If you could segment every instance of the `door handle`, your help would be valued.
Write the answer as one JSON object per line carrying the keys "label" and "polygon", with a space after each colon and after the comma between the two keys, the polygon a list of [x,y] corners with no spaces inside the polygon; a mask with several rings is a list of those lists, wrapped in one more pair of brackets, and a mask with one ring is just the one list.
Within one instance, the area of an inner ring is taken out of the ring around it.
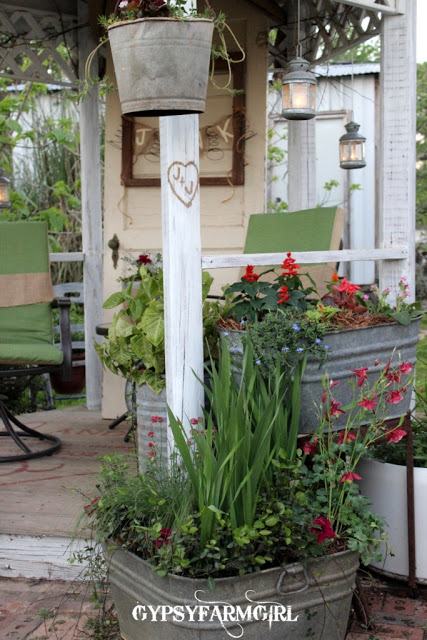
{"label": "door handle", "polygon": [[112,254],[113,268],[116,269],[117,267],[118,260],[119,254],[118,250],[120,246],[120,243],[118,238],[116,234],[114,234],[112,238],[108,241],[108,247],[112,250]]}

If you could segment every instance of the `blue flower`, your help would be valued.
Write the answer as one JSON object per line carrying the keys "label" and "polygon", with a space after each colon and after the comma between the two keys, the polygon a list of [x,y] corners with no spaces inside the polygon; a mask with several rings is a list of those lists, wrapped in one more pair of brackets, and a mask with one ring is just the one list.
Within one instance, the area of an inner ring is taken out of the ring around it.
{"label": "blue flower", "polygon": [[300,327],[295,323],[293,325],[293,329],[296,331],[300,331]]}
{"label": "blue flower", "polygon": [[228,332],[224,331],[222,332],[224,336],[228,336],[230,334]]}
{"label": "blue flower", "polygon": [[325,350],[326,349],[329,349],[331,347],[328,345],[324,345]]}
{"label": "blue flower", "polygon": [[233,350],[234,352],[238,352],[239,350],[239,348],[238,347],[234,347]]}
{"label": "blue flower", "polygon": [[256,364],[260,364],[261,362],[261,360],[256,360]]}
{"label": "blue flower", "polygon": [[283,346],[282,351],[286,351],[289,350],[289,347],[284,347]]}
{"label": "blue flower", "polygon": [[317,338],[316,341],[317,344],[320,344],[321,343],[321,339],[319,338]]}
{"label": "blue flower", "polygon": [[304,350],[301,346],[300,348],[297,348],[296,351],[299,352],[303,351]]}

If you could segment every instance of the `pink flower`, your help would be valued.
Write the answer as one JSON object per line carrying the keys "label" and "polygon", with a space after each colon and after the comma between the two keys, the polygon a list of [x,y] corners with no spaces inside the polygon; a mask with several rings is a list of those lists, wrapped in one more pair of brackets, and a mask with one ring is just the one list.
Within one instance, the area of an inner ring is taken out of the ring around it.
{"label": "pink flower", "polygon": [[152,448],[156,446],[156,443],[154,442],[149,442],[147,446],[150,448]]}
{"label": "pink flower", "polygon": [[190,424],[195,425],[199,423],[199,420],[194,418],[193,418],[191,419],[190,420]]}
{"label": "pink flower", "polygon": [[160,531],[160,535],[159,536],[155,542],[155,546],[159,548],[160,547],[164,544],[167,545],[170,543],[170,537],[172,533],[171,529],[162,528]]}
{"label": "pink flower", "polygon": [[393,383],[400,384],[401,377],[401,373],[399,370],[396,369],[389,371],[386,373],[386,377],[388,381],[388,385]]}
{"label": "pink flower", "polygon": [[385,435],[388,441],[387,445],[393,442],[399,442],[405,435],[406,437],[406,431],[402,429],[395,429],[390,431]]}
{"label": "pink flower", "polygon": [[344,473],[339,482],[342,483],[346,483],[350,484],[355,480],[361,480],[361,478],[358,474],[351,472],[346,472],[348,473]]}
{"label": "pink flower", "polygon": [[154,431],[149,431],[147,435],[149,436],[147,437],[154,437],[155,433]]}
{"label": "pink flower", "polygon": [[345,430],[341,430],[339,434],[337,442],[338,446],[344,444],[344,440],[346,445],[347,444],[353,440],[356,440],[357,438],[356,434],[354,432],[350,431],[346,434],[345,435]]}
{"label": "pink flower", "polygon": [[369,369],[368,367],[364,367],[364,368],[352,370],[351,371],[358,377],[357,386],[362,386],[364,382],[367,378],[367,372]]}
{"label": "pink flower", "polygon": [[395,390],[391,391],[387,394],[385,399],[388,403],[392,404],[396,404],[402,401],[403,399],[402,392],[401,394],[402,389],[400,390]]}
{"label": "pink flower", "polygon": [[164,421],[162,417],[160,416],[152,416],[150,420],[153,423],[162,423]]}
{"label": "pink flower", "polygon": [[148,453],[148,457],[152,458],[152,457],[156,456],[156,451],[154,450],[150,450]]}
{"label": "pink flower", "polygon": [[374,411],[374,407],[378,405],[378,403],[367,397],[363,397],[362,401],[357,404],[367,410]]}
{"label": "pink flower", "polygon": [[407,374],[412,371],[413,367],[411,363],[409,362],[403,362],[399,367],[402,374]]}
{"label": "pink flower", "polygon": [[315,520],[313,524],[315,525],[310,529],[310,533],[312,533],[317,536],[317,542],[322,543],[328,538],[334,539],[335,533],[332,528],[330,521],[322,516],[318,516]]}

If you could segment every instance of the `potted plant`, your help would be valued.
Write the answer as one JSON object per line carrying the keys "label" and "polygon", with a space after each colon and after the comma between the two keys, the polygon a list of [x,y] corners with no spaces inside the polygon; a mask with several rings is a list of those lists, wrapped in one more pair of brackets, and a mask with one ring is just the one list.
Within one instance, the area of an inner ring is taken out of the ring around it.
{"label": "potted plant", "polygon": [[[389,576],[407,581],[409,574],[407,514],[406,447],[405,439],[401,439],[395,446],[389,446],[388,442],[379,444],[373,448],[370,457],[365,457],[360,461],[359,468],[363,480],[360,481],[361,490],[373,503],[376,511],[386,518],[390,546],[394,553],[383,553],[384,559],[380,562],[372,562],[372,566]],[[427,553],[424,543],[424,537],[427,526],[427,519],[425,507],[425,499],[427,488],[427,399],[423,387],[416,390],[416,409],[412,412],[411,419],[413,435],[414,459],[415,538],[416,568],[416,578],[419,583],[427,584]]]}
{"label": "potted plant", "polygon": [[[332,379],[341,381],[350,380],[355,370],[360,372],[360,381],[367,379],[371,385],[379,377],[382,367],[390,360],[394,365],[400,361],[415,365],[419,326],[421,316],[418,304],[406,304],[408,286],[403,278],[400,282],[400,291],[394,308],[387,301],[389,289],[380,294],[375,284],[368,294],[362,292],[360,287],[335,274],[328,286],[328,293],[319,300],[309,300],[315,287],[303,288],[299,273],[300,268],[289,252],[282,265],[282,273],[272,282],[264,282],[261,277],[271,269],[258,276],[250,264],[240,282],[231,285],[226,291],[235,295],[234,304],[229,313],[232,322],[221,323],[229,337],[231,349],[239,353],[243,329],[250,331],[260,363],[268,366],[273,347],[280,354],[283,364],[292,367],[296,359],[307,355],[301,394],[302,404],[300,427],[301,432],[312,433],[316,426],[317,418],[313,406],[318,397],[322,378],[325,373]],[[337,392],[337,401],[345,406],[351,401],[353,393],[348,385],[341,385]],[[396,403],[390,412],[390,419],[403,415],[409,407],[410,397],[406,394],[404,404]],[[341,427],[344,423],[342,418],[336,426]]]}
{"label": "potted plant", "polygon": [[[120,375],[128,381],[128,392],[136,384],[136,406],[132,407],[129,400],[128,408],[137,414],[139,450],[144,450],[151,439],[148,435],[152,417],[155,416],[159,423],[164,423],[162,438],[158,440],[164,454],[167,450],[166,422],[164,318],[163,273],[161,254],[143,253],[136,260],[128,257],[129,271],[119,280],[125,284],[125,288],[111,295],[103,304],[104,309],[120,308],[114,315],[107,337],[102,344],[95,343],[95,348],[103,365],[115,374]],[[202,273],[203,320],[206,354],[208,349],[214,354],[217,337],[216,324],[227,309],[227,305],[223,308],[218,301],[206,301],[213,279],[207,271]]]}
{"label": "potted plant", "polygon": [[[210,61],[218,57],[226,60],[229,67],[233,60],[228,54],[223,30],[228,29],[241,52],[244,60],[244,53],[226,23],[224,14],[220,13],[216,17],[208,2],[206,11],[199,14],[194,7],[186,11],[185,0],[117,0],[114,13],[100,19],[102,25],[107,29],[114,65],[122,113],[131,116],[162,116],[204,112]],[[218,33],[221,45],[217,48],[212,48],[214,26]],[[89,58],[88,69],[91,62]]]}
{"label": "potted plant", "polygon": [[[210,408],[194,419],[191,433],[169,412],[170,425],[177,450],[167,465],[152,446],[148,451],[150,463],[145,473],[132,474],[121,457],[108,456],[104,461],[97,492],[85,511],[99,541],[104,542],[109,568],[109,577],[123,637],[132,640],[142,638],[193,638],[260,637],[266,629],[273,640],[285,637],[287,629],[296,638],[344,640],[359,556],[367,564],[384,538],[381,519],[369,510],[368,501],[360,495],[355,468],[364,450],[381,436],[392,440],[397,430],[390,430],[386,423],[387,369],[371,391],[365,383],[347,416],[346,428],[339,435],[333,430],[337,412],[330,383],[325,379],[322,417],[312,440],[299,443],[293,412],[300,406],[299,381],[290,380],[278,361],[273,375],[264,376],[256,361],[250,341],[245,346],[240,385],[234,379],[229,352],[223,348],[218,364],[211,362]],[[372,421],[367,429],[360,428],[361,415],[370,410]],[[378,409],[371,412],[369,402]]]}

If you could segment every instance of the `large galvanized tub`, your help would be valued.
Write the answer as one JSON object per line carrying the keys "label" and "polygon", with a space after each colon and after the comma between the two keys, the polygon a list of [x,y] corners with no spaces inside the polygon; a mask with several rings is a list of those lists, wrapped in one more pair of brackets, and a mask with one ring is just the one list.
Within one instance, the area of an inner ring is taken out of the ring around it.
{"label": "large galvanized tub", "polygon": [[[358,466],[358,472],[362,479],[358,482],[362,494],[369,498],[372,504],[372,508],[375,512],[384,517],[387,523],[386,530],[389,537],[389,542],[394,555],[389,552],[385,544],[380,549],[385,560],[378,562],[371,562],[372,566],[385,575],[396,579],[407,580],[409,575],[408,542],[407,497],[406,466],[387,463],[377,460],[362,459]],[[425,533],[427,529],[427,512],[425,508],[427,491],[427,468],[414,468],[415,529],[416,577],[418,583],[427,584],[427,548],[425,542]]]}
{"label": "large galvanized tub", "polygon": [[108,33],[112,54],[122,113],[131,116],[162,116],[204,112],[207,89],[213,32],[213,21],[208,19],[192,18],[182,20],[171,18],[142,18],[127,22],[118,22],[108,26]]}
{"label": "large galvanized tub", "polygon": [[[322,378],[327,374],[330,380],[340,381],[333,391],[334,398],[344,406],[353,401],[353,392],[348,381],[356,375],[350,370],[368,367],[367,380],[370,387],[376,381],[387,362],[391,361],[392,366],[404,361],[416,365],[416,345],[418,341],[420,318],[414,318],[408,326],[397,323],[392,323],[331,332],[326,334],[323,341],[328,347],[328,359],[320,368],[318,361],[309,355],[301,387],[301,407],[299,432],[304,433],[312,433],[318,426],[320,413],[325,410],[321,403],[322,389]],[[243,331],[230,331],[227,337],[230,351],[237,367],[241,360]],[[403,416],[409,408],[411,399],[410,388],[399,404],[389,404],[388,419]],[[336,428],[344,427],[346,423],[346,415],[341,415],[334,423]],[[287,345],[277,345],[278,349]],[[367,411],[367,421],[369,416]]]}
{"label": "large galvanized tub", "polygon": [[[112,595],[118,615],[121,634],[124,640],[220,640],[230,638],[243,638],[247,640],[259,640],[264,634],[271,640],[282,640],[289,637],[295,640],[344,640],[346,632],[356,572],[359,565],[359,554],[348,551],[310,560],[306,564],[296,563],[239,577],[216,579],[213,590],[208,589],[207,580],[186,578],[168,574],[165,578],[160,578],[148,563],[113,544],[103,546],[107,557]],[[155,622],[148,604],[156,608],[162,605],[170,609],[159,609]],[[194,611],[192,617],[186,605]]]}

